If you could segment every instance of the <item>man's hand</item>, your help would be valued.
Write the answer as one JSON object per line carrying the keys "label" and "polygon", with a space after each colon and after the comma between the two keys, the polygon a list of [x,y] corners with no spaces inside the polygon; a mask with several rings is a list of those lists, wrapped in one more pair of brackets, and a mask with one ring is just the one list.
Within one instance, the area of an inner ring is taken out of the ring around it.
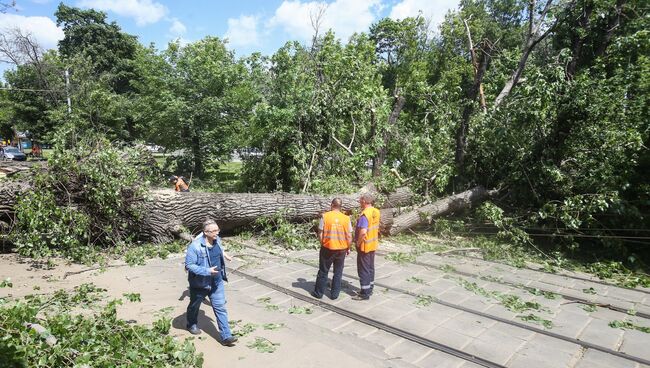
{"label": "man's hand", "polygon": [[224,252],[224,258],[228,261],[232,261],[233,259],[234,258]]}
{"label": "man's hand", "polygon": [[215,275],[219,273],[220,272],[217,268],[216,266],[212,267],[211,266],[210,271],[211,275]]}

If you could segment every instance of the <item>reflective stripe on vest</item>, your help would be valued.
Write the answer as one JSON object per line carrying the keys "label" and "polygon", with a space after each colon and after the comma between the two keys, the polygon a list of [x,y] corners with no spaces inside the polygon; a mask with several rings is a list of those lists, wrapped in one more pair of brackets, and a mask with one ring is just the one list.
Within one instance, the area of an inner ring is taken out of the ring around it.
{"label": "reflective stripe on vest", "polygon": [[349,240],[351,237],[348,232],[350,225],[350,220],[348,216],[338,211],[330,211],[323,214],[323,246],[331,250],[336,250],[347,249],[349,245]]}
{"label": "reflective stripe on vest", "polygon": [[380,215],[380,211],[373,207],[367,207],[362,213],[368,221],[368,228],[362,245],[360,251],[365,253],[377,250],[378,245],[379,231]]}

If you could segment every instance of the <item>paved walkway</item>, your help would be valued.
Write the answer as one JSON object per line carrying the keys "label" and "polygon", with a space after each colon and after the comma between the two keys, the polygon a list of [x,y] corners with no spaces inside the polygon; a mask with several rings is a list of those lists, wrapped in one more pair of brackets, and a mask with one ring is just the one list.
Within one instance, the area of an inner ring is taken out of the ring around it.
{"label": "paved walkway", "polygon": [[[611,350],[650,361],[650,334],[608,327],[612,320],[626,320],[640,326],[650,326],[650,320],[601,307],[592,310],[561,298],[550,299],[531,293],[524,288],[501,284],[499,280],[541,288],[589,299],[597,304],[614,304],[628,306],[638,311],[650,311],[647,293],[583,281],[466,258],[439,257],[431,254],[421,255],[417,261],[431,265],[400,264],[387,260],[382,255],[376,258],[376,294],[368,301],[353,301],[350,296],[357,290],[355,253],[346,259],[344,290],[338,300],[331,301],[328,294],[320,301],[381,322],[420,337],[507,367],[647,367],[637,362],[602,351]],[[223,347],[216,342],[218,335],[209,305],[202,306],[199,323],[204,332],[195,342],[198,350],[205,354],[205,367],[227,366],[232,367],[318,367],[335,365],[339,367],[473,367],[477,365],[318,306],[297,298],[231,273],[226,293],[230,320],[238,321],[236,331],[247,324],[253,331],[242,337],[236,347]],[[150,324],[161,312],[173,317],[172,334],[180,338],[191,337],[185,330],[185,310],[188,300],[182,254],[164,260],[153,260],[140,267],[112,267],[102,273],[95,271],[76,274],[63,278],[63,272],[83,270],[84,266],[71,266],[48,270],[29,269],[29,265],[12,262],[9,256],[0,256],[0,278],[13,277],[14,289],[0,289],[0,297],[10,293],[17,296],[33,293],[35,283],[45,292],[89,282],[108,289],[110,295],[119,297],[128,292],[141,292],[142,303],[126,303],[119,309],[120,317]],[[310,250],[272,255],[249,247],[228,266],[305,296],[313,289],[318,252]],[[517,296],[523,301],[540,303],[541,310],[511,311],[493,296],[506,294]],[[277,344],[273,353],[258,352],[253,344],[261,342]],[[552,323],[553,327],[547,328],[534,321],[524,321],[520,316],[529,314]],[[450,264],[455,270],[477,275],[473,277],[439,269]],[[585,347],[573,339],[592,344],[599,348]],[[270,323],[278,329],[265,329]]]}

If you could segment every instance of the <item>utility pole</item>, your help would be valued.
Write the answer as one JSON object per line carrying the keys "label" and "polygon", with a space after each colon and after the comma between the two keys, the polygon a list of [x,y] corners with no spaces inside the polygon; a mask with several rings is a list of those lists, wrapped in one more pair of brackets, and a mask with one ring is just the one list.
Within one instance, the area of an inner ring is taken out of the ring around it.
{"label": "utility pole", "polygon": [[66,92],[67,100],[68,114],[71,114],[71,102],[69,86],[69,71],[67,67],[65,70],[65,74]]}

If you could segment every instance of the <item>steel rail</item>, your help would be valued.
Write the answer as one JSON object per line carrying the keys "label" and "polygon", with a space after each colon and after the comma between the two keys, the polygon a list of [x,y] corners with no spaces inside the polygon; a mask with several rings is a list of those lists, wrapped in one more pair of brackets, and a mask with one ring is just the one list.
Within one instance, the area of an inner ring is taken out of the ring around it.
{"label": "steel rail", "polygon": [[441,343],[426,338],[396,327],[386,324],[382,322],[344,309],[289,289],[238,270],[231,270],[232,273],[295,298],[309,303],[354,320],[379,329],[405,339],[416,343],[445,353],[487,368],[507,368],[499,364],[462,351]]}

